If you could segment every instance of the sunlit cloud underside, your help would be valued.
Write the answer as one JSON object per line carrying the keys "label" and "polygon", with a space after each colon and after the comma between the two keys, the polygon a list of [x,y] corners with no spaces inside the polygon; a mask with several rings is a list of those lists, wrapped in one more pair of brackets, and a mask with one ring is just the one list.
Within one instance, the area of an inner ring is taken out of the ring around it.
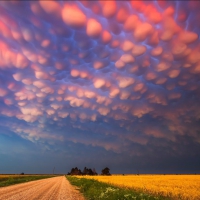
{"label": "sunlit cloud underside", "polygon": [[199,147],[200,143],[200,47],[199,39],[200,27],[200,3],[196,1],[183,2],[151,1],[143,2],[131,1],[82,1],[78,2],[58,1],[7,1],[0,1],[0,127],[5,132],[10,131],[25,139],[35,143],[46,142],[52,145],[68,142],[101,148],[118,153],[127,152],[131,155],[141,155],[147,152],[156,153],[157,149],[170,153],[184,154],[189,145]]}

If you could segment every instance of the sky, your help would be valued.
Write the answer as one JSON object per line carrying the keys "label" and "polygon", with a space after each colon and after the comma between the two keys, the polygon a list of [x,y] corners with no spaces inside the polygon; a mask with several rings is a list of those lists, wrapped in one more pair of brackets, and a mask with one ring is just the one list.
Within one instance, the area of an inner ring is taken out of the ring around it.
{"label": "sky", "polygon": [[111,173],[200,173],[200,42],[199,38],[200,30],[200,1],[165,1],[160,1],[31,1],[0,1],[0,173],[52,173],[55,166],[55,173],[67,173],[72,167],[85,168],[95,168],[99,174],[104,167],[109,167]]}

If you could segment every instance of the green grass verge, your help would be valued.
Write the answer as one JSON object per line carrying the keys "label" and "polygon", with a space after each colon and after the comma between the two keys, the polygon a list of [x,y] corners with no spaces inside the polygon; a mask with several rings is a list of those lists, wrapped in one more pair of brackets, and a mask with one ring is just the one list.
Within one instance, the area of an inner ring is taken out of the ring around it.
{"label": "green grass verge", "polygon": [[122,188],[109,184],[100,182],[96,180],[92,179],[83,178],[79,178],[71,176],[66,176],[70,183],[78,187],[81,193],[83,193],[84,197],[88,200],[169,200],[169,198],[158,196],[157,197],[141,192],[135,191],[132,189]]}
{"label": "green grass verge", "polygon": [[22,175],[20,176],[13,176],[5,177],[1,178],[0,176],[0,187],[3,187],[16,184],[26,182],[42,179],[54,177],[55,176],[47,175],[29,175],[31,176],[24,175],[26,176]]}

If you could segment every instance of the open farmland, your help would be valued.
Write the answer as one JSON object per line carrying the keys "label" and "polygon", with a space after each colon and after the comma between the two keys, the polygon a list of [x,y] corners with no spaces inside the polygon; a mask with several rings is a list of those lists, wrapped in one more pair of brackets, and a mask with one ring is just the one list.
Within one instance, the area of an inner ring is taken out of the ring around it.
{"label": "open farmland", "polygon": [[111,184],[122,187],[123,188],[132,188],[136,190],[156,195],[160,195],[174,199],[181,200],[199,200],[200,198],[200,175],[138,175],[140,176],[134,175],[124,175],[126,176],[118,175],[114,175],[110,176],[87,176],[86,178],[90,179],[94,179],[103,182]]}
{"label": "open farmland", "polygon": [[26,182],[42,179],[53,177],[53,175],[0,175],[0,187],[3,187],[15,184]]}

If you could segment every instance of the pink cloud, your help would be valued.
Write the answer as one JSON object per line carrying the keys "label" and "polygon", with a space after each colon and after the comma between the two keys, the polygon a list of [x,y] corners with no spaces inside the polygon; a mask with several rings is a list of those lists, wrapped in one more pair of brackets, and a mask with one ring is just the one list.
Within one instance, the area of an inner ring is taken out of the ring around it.
{"label": "pink cloud", "polygon": [[63,20],[66,24],[71,26],[74,27],[81,27],[86,25],[86,21],[87,19],[84,13],[75,5],[66,4],[62,11],[62,16]]}
{"label": "pink cloud", "polygon": [[161,40],[167,41],[171,39],[172,39],[173,35],[179,31],[180,29],[180,27],[179,27],[171,16],[167,16],[170,14],[166,14],[166,17],[163,18],[163,28],[162,32],[160,36]]}
{"label": "pink cloud", "polygon": [[171,63],[164,61],[162,61],[155,67],[156,71],[161,72],[159,71],[164,71],[170,68],[171,67]]}
{"label": "pink cloud", "polygon": [[105,63],[101,61],[95,61],[93,65],[94,68],[96,69],[100,69],[104,67],[105,67]]}
{"label": "pink cloud", "polygon": [[142,103],[136,106],[135,104],[132,110],[132,115],[136,116],[136,117],[140,118],[144,115],[154,110],[153,109],[152,107],[151,107],[147,104]]}
{"label": "pink cloud", "polygon": [[119,61],[115,62],[115,67],[119,69],[123,68],[124,66],[125,68],[125,63],[121,60],[117,60]]}
{"label": "pink cloud", "polygon": [[83,99],[74,98],[70,100],[70,105],[73,107],[79,107],[83,105],[84,101]]}
{"label": "pink cloud", "polygon": [[32,115],[23,115],[19,114],[15,116],[17,117],[17,118],[21,120],[23,120],[27,122],[31,122],[31,123],[36,121],[37,119],[37,117]]}
{"label": "pink cloud", "polygon": [[135,92],[140,91],[145,87],[144,83],[136,83],[138,84],[134,85],[133,89]]}
{"label": "pink cloud", "polygon": [[51,14],[58,15],[61,11],[61,7],[59,3],[54,1],[47,2],[40,0],[39,3],[40,5],[46,13]]}
{"label": "pink cloud", "polygon": [[106,44],[110,42],[112,38],[112,36],[108,31],[104,30],[102,33],[102,37],[101,35],[102,39],[102,42]]}
{"label": "pink cloud", "polygon": [[164,84],[167,80],[167,78],[163,77],[159,78],[154,82],[159,85],[161,84]]}
{"label": "pink cloud", "polygon": [[49,75],[45,72],[39,71],[35,71],[35,77],[38,79],[48,79],[49,77]]}
{"label": "pink cloud", "polygon": [[106,82],[105,81],[104,79],[98,78],[99,79],[95,79],[94,82],[94,87],[96,88],[100,88],[104,86]]}
{"label": "pink cloud", "polygon": [[18,105],[21,107],[23,107],[28,103],[25,101],[18,101]]}
{"label": "pink cloud", "polygon": [[120,92],[119,88],[113,87],[114,88],[110,88],[110,91],[109,96],[112,98],[116,97],[119,93]]}
{"label": "pink cloud", "polygon": [[71,76],[74,77],[78,77],[80,73],[79,74],[79,70],[75,69],[72,69],[71,72]]}
{"label": "pink cloud", "polygon": [[120,94],[120,99],[123,100],[128,99],[130,97],[131,93],[127,91],[121,91]]}
{"label": "pink cloud", "polygon": [[26,85],[31,85],[33,83],[32,79],[28,78],[24,78],[23,80],[22,78],[22,83],[24,83]]}
{"label": "pink cloud", "polygon": [[88,90],[84,90],[84,96],[87,98],[92,99],[90,98],[95,98],[96,94],[95,92]]}
{"label": "pink cloud", "polygon": [[118,77],[117,80],[118,80],[118,84],[120,88],[125,88],[131,85],[135,82],[134,78],[130,77]]}
{"label": "pink cloud", "polygon": [[62,118],[66,118],[69,114],[70,113],[66,112],[59,111],[58,114],[58,116]]}
{"label": "pink cloud", "polygon": [[137,15],[129,15],[124,24],[124,29],[127,31],[133,31],[137,26],[137,25],[141,23]]}
{"label": "pink cloud", "polygon": [[33,84],[35,86],[38,88],[42,88],[46,87],[46,84],[42,81],[34,81]]}
{"label": "pink cloud", "polygon": [[146,51],[146,46],[140,45],[134,45],[133,49],[132,50],[132,54],[135,56],[139,56],[145,53]]}
{"label": "pink cloud", "polygon": [[6,96],[7,92],[5,89],[1,88],[0,89],[0,97],[2,97]]}
{"label": "pink cloud", "polygon": [[170,78],[175,78],[179,76],[180,72],[180,70],[178,69],[172,69],[174,70],[170,70],[168,74]]}
{"label": "pink cloud", "polygon": [[108,17],[112,17],[115,13],[117,8],[116,3],[117,2],[111,1],[100,1],[100,2],[102,6],[102,11],[104,16],[110,18]]}
{"label": "pink cloud", "polygon": [[[12,99],[10,99],[6,98],[5,100],[4,98],[4,103],[7,105],[11,105],[15,102],[13,102]],[[1,93],[0,91],[0,95],[1,97]]]}
{"label": "pink cloud", "polygon": [[147,72],[145,76],[146,80],[153,80],[157,78],[157,74],[154,72],[151,71]]}
{"label": "pink cloud", "polygon": [[48,115],[54,115],[55,114],[55,110],[51,109],[47,109],[46,112]]}
{"label": "pink cloud", "polygon": [[96,20],[94,19],[89,19],[87,22],[86,32],[88,36],[93,37],[97,37],[101,34],[102,28],[101,24]]}
{"label": "pink cloud", "polygon": [[100,107],[98,110],[98,111],[101,115],[106,116],[110,111],[111,110],[107,107]]}
{"label": "pink cloud", "polygon": [[22,113],[22,114],[26,115],[39,116],[43,114],[43,112],[37,108],[25,107],[21,107],[20,109]]}
{"label": "pink cloud", "polygon": [[151,55],[154,56],[158,56],[163,52],[163,48],[160,46],[159,46],[155,48],[151,51]]}
{"label": "pink cloud", "polygon": [[184,43],[190,43],[195,42],[198,38],[198,34],[197,34],[193,32],[185,31],[181,31],[178,37],[179,40]]}
{"label": "pink cloud", "polygon": [[117,13],[116,18],[116,20],[120,23],[124,23],[128,17],[129,15],[128,9],[126,7],[122,7],[122,9],[121,7]]}
{"label": "pink cloud", "polygon": [[22,73],[15,73],[17,74],[13,74],[13,78],[17,81],[21,81],[23,76]]}
{"label": "pink cloud", "polygon": [[131,50],[134,46],[134,45],[131,41],[127,40],[125,40],[122,44],[122,49],[123,51],[127,51]]}
{"label": "pink cloud", "polygon": [[121,56],[120,60],[125,63],[133,63],[135,60],[133,56],[129,54],[125,54]]}
{"label": "pink cloud", "polygon": [[149,34],[150,35],[153,31],[153,28],[151,24],[144,22],[146,23],[139,23],[136,27],[134,33],[135,34],[133,34],[136,39],[136,40],[141,41],[145,40]]}

